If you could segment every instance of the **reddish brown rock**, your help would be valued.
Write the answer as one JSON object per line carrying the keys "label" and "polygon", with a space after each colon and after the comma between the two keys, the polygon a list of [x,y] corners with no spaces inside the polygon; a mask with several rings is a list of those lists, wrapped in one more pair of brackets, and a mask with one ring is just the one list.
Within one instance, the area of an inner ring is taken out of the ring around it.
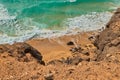
{"label": "reddish brown rock", "polygon": [[103,30],[97,38],[95,42],[95,46],[97,46],[98,50],[98,55],[97,59],[100,60],[102,60],[106,58],[107,57],[105,55],[109,54],[114,55],[119,52],[120,52],[120,8],[118,9],[117,10],[107,25],[105,30]]}
{"label": "reddish brown rock", "polygon": [[34,48],[28,44],[26,43],[16,43],[12,45],[7,44],[5,45],[0,45],[0,53],[3,57],[5,54],[3,53],[7,53],[9,57],[10,56],[15,58],[15,59],[19,61],[28,62],[34,60],[34,59],[41,63],[43,63],[42,58],[42,56],[40,52],[39,52]]}

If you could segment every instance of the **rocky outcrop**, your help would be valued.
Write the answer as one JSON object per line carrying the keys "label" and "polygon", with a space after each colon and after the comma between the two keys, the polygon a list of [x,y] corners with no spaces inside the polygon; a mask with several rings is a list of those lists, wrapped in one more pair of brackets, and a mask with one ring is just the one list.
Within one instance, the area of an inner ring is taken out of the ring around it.
{"label": "rocky outcrop", "polygon": [[37,60],[39,63],[44,64],[44,62],[42,60],[42,56],[40,52],[39,52],[34,48],[28,44],[26,43],[14,43],[13,45],[5,44],[7,45],[3,44],[5,45],[0,45],[0,55],[1,57],[5,57],[5,58],[9,57],[9,56],[14,58],[19,61],[26,62],[32,61],[33,60]]}
{"label": "rocky outcrop", "polygon": [[118,60],[119,57],[120,59],[120,8],[118,8],[116,12],[114,14],[109,22],[106,26],[105,30],[102,31],[98,37],[97,35],[97,39],[95,41],[95,43],[94,43],[98,50],[97,51],[98,56],[97,57],[98,62],[99,60],[110,59],[114,58],[114,60]]}
{"label": "rocky outcrop", "polygon": [[80,45],[77,47],[73,47],[70,49],[72,56],[66,58],[62,58],[59,60],[53,60],[47,63],[48,66],[50,64],[55,65],[59,65],[63,64],[70,65],[77,65],[82,62],[85,61],[87,62],[94,61],[94,60],[96,57],[95,53],[94,52],[96,49],[93,44],[88,44],[84,45],[80,46]]}

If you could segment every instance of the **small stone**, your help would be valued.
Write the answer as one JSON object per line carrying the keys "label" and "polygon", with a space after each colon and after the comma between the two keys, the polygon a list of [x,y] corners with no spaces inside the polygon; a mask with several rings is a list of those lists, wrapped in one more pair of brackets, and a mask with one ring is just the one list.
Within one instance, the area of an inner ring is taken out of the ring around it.
{"label": "small stone", "polygon": [[91,41],[96,38],[94,36],[90,36],[88,39]]}
{"label": "small stone", "polygon": [[44,76],[45,80],[54,80],[53,77],[54,77],[52,73],[50,73]]}
{"label": "small stone", "polygon": [[83,50],[82,53],[83,54],[89,56],[90,55],[88,51],[87,50]]}
{"label": "small stone", "polygon": [[79,63],[78,66],[82,66],[82,63]]}
{"label": "small stone", "polygon": [[69,45],[73,45],[75,44],[71,41],[70,41],[66,44]]}
{"label": "small stone", "polygon": [[69,70],[75,70],[75,66],[72,66],[67,69]]}
{"label": "small stone", "polygon": [[106,57],[110,57],[111,55],[112,54],[107,54]]}
{"label": "small stone", "polygon": [[111,56],[111,59],[114,60],[117,58],[115,56]]}

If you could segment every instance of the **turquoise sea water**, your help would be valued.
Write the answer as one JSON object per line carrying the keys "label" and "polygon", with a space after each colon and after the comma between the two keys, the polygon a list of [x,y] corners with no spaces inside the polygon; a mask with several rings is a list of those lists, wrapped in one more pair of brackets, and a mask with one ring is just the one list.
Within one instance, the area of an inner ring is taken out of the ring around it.
{"label": "turquoise sea water", "polygon": [[18,36],[18,34],[22,35],[23,32],[27,31],[31,32],[30,31],[35,29],[36,30],[46,29],[49,30],[63,30],[69,27],[66,25],[71,25],[69,24],[64,23],[67,22],[67,19],[71,18],[75,19],[74,18],[82,15],[86,15],[91,13],[92,12],[102,13],[103,12],[109,12],[115,10],[120,4],[120,0],[0,0],[0,32],[1,34],[5,34],[8,36]]}

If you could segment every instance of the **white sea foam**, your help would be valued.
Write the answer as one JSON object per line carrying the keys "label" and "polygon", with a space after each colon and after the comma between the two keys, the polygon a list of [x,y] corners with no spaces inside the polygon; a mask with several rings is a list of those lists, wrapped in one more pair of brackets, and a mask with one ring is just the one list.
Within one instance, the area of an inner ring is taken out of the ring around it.
{"label": "white sea foam", "polygon": [[[0,4],[0,20],[5,20],[15,19],[15,16],[10,16],[7,9],[3,6],[5,5]],[[0,22],[1,22],[2,21],[0,21]]]}
{"label": "white sea foam", "polygon": [[78,16],[79,17],[69,18],[67,19],[66,24],[69,28],[71,30],[72,29],[79,28],[83,31],[88,31],[92,30],[101,29],[102,27],[106,27],[105,26],[108,22],[110,19],[112,15],[112,13],[110,12],[101,12],[103,13],[92,12],[92,13],[84,15]]}
{"label": "white sea foam", "polygon": [[37,28],[35,26],[33,30],[26,30],[25,32],[21,32],[21,35],[20,36],[12,37],[5,34],[0,35],[1,39],[0,40],[0,44],[8,43],[13,44],[15,42],[21,42],[34,38],[51,38],[60,36],[64,35],[75,34],[78,32],[74,29],[78,28],[77,29],[79,32],[79,28],[82,31],[87,31],[99,29],[103,27],[105,27],[106,23],[108,22],[112,15],[113,14],[109,12],[97,13],[95,12],[90,14],[84,15],[82,15],[78,17],[72,18],[67,19],[67,20],[66,24],[68,25],[68,29],[63,31],[51,30],[53,31],[49,30],[40,30]]}
{"label": "white sea foam", "polygon": [[[10,43],[11,44],[15,42],[21,42],[29,39],[35,35],[36,33],[36,29],[38,28],[35,27],[31,27],[34,29],[30,30],[24,30],[24,27],[19,24],[19,22],[16,18],[16,16],[13,16],[9,15],[8,10],[3,6],[5,5],[0,4],[0,36],[1,40],[0,38],[0,44],[6,43]],[[14,35],[14,37],[12,36],[8,36],[10,35]]]}
{"label": "white sea foam", "polygon": [[[18,27],[19,29],[19,25],[17,24],[16,26],[17,21],[16,20],[16,16],[10,16],[8,12],[7,8],[4,7],[4,5],[0,4],[0,32],[7,33],[11,33],[15,31],[16,28],[16,32]],[[13,26],[14,26],[14,27],[13,28]]]}
{"label": "white sea foam", "polygon": [[76,2],[78,0],[68,0],[71,2]]}
{"label": "white sea foam", "polygon": [[[16,20],[16,16],[13,16],[9,15],[9,14],[6,8],[1,4],[0,5],[0,33],[1,31],[0,36],[0,44],[8,43],[13,44],[15,42],[21,42],[34,38],[47,38],[56,37],[68,34],[75,34],[78,32],[74,29],[77,28],[77,30],[86,31],[100,29],[102,27],[104,27],[111,17],[112,15],[112,13],[108,12],[98,13],[94,12],[90,14],[83,15],[76,17],[72,18],[68,18],[65,22],[65,23],[68,27],[68,29],[63,31],[55,30],[54,31],[48,30],[41,30],[39,29],[35,26],[28,25],[30,23],[28,22],[32,23],[30,22],[32,21],[29,21],[22,24],[28,24],[23,26],[21,26],[21,25],[17,19]],[[15,36],[10,36],[7,34],[13,33],[14,31]],[[24,29],[27,27],[31,27],[33,29]],[[69,0],[73,2],[77,0]]]}

